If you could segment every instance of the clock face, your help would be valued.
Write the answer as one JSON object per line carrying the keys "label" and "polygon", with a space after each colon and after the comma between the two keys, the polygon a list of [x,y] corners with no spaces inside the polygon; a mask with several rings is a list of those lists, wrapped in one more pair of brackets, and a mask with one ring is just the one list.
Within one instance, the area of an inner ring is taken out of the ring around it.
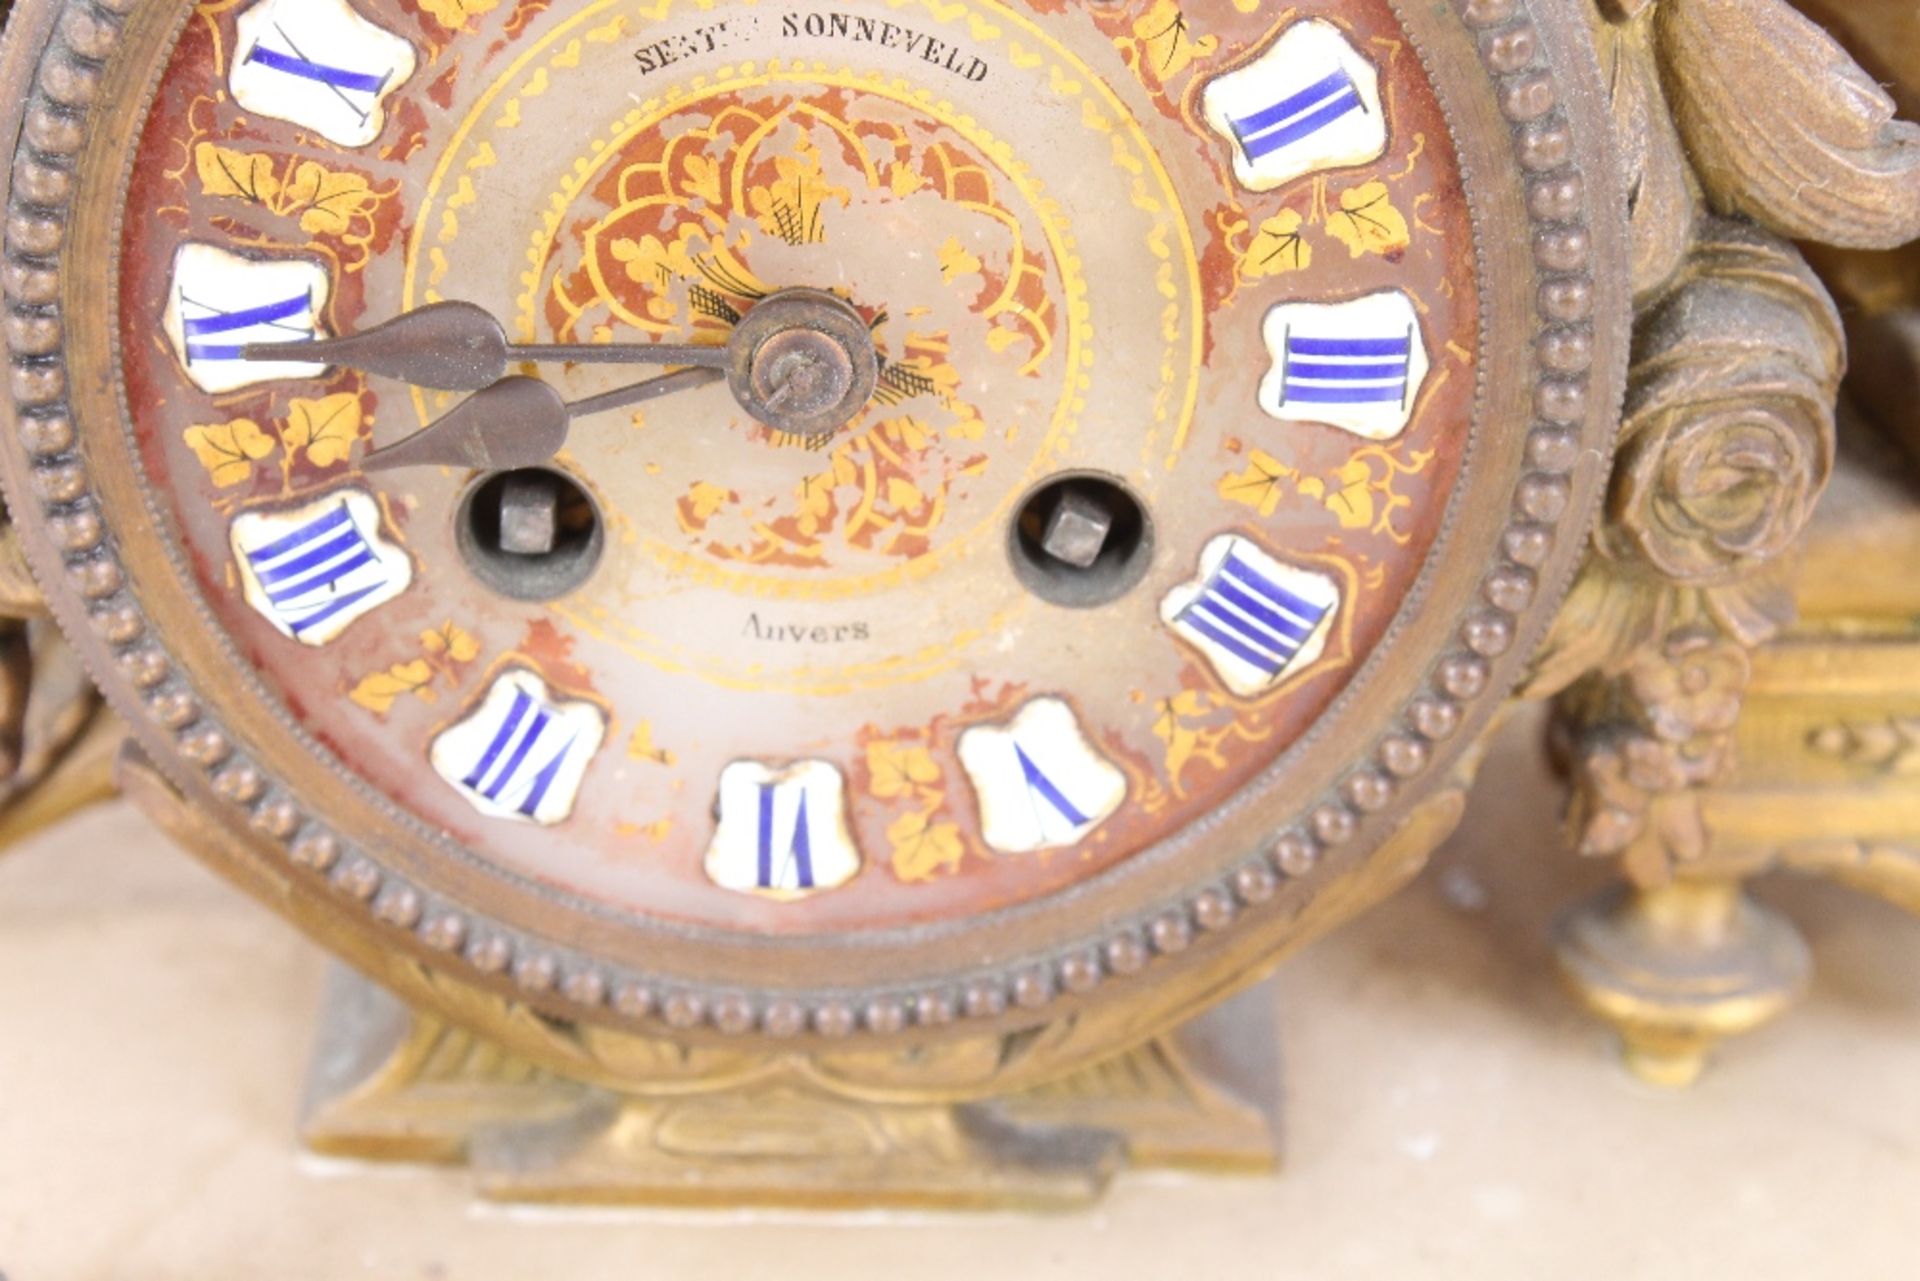
{"label": "clock face", "polygon": [[[654,940],[698,938],[704,963],[779,985],[765,948],[791,944],[801,985],[883,981],[858,956],[912,956],[913,930],[990,930],[1093,896],[1103,923],[1255,858],[1240,897],[1271,898],[1276,877],[1304,876],[1435,761],[1510,653],[1573,490],[1554,474],[1529,498],[1523,460],[1565,474],[1579,456],[1577,428],[1535,423],[1529,309],[1494,306],[1475,202],[1527,218],[1517,175],[1468,188],[1456,115],[1488,116],[1489,94],[1449,103],[1424,40],[1474,48],[1457,17],[1409,17],[1388,0],[1208,3],[1029,0],[225,0],[140,14],[143,74],[123,78],[114,198],[99,202],[105,296],[127,460],[146,506],[137,536],[168,570],[140,593],[189,612],[217,688],[147,697],[179,734],[211,703],[250,726],[203,755],[246,749],[255,822],[394,926],[487,970],[545,955],[533,987],[608,960],[571,990],[598,1001],[647,970]],[[1448,555],[1496,559],[1495,615],[1469,618],[1469,653],[1434,642],[1435,579]],[[1592,295],[1573,269],[1541,301],[1590,359]],[[1022,959],[986,944],[919,967],[933,974]],[[1385,752],[1330,807],[1313,799],[1370,751]],[[1080,922],[1019,946],[1102,945]],[[514,346],[484,372],[473,353],[503,335]],[[825,420],[794,408],[830,382]],[[1496,355],[1520,373],[1489,399]],[[1521,536],[1501,527],[1520,483]]]}

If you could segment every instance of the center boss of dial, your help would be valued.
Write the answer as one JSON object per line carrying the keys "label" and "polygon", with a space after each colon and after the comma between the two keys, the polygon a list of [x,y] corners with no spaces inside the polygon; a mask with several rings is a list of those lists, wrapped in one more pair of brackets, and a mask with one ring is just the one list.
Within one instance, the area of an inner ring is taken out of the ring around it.
{"label": "center boss of dial", "polygon": [[811,440],[825,437],[847,425],[868,406],[879,384],[880,362],[869,326],[852,306],[827,292],[796,287],[776,293],[747,312],[730,341],[729,385],[738,403],[755,421],[786,435]]}

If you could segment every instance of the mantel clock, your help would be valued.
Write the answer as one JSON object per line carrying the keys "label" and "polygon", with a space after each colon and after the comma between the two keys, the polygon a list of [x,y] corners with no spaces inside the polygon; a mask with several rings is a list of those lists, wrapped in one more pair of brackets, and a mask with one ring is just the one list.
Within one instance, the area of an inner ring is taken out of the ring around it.
{"label": "mantel clock", "polygon": [[1617,438],[1633,314],[1626,182],[1588,4],[1567,0],[832,0],[26,0],[8,29],[5,479],[22,545],[61,622],[134,734],[128,784],[198,851],[453,1034],[497,1045],[538,1072],[630,1100],[722,1093],[875,1107],[964,1105],[1056,1083],[1134,1049],[1261,974],[1285,949],[1403,883],[1457,818],[1471,745],[1524,674],[1586,550]]}

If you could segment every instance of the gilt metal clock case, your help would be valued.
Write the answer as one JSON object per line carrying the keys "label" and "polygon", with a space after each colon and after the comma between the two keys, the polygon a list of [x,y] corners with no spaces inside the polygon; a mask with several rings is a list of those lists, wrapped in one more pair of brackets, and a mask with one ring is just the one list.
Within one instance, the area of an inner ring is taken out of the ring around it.
{"label": "gilt metal clock case", "polygon": [[[530,1010],[585,1037],[862,1054],[1079,1027],[1073,1058],[1114,1050],[1219,996],[1440,839],[1469,747],[1517,680],[1581,553],[1608,465],[1627,348],[1624,215],[1584,6],[1565,1],[850,0],[824,5],[656,0],[32,0],[9,27],[6,488],[47,595],[152,763],[205,817],[204,852],[335,947],[443,1012],[497,1034]],[[488,312],[574,413],[562,453],[534,468],[368,465],[464,403],[311,347],[453,300]],[[591,360],[538,366],[535,348],[677,343],[720,348],[750,325],[767,405],[707,378],[643,405],[589,412],[623,375]],[[811,354],[772,309],[811,289],[842,310],[873,373],[851,422],[789,433],[774,412]]]}

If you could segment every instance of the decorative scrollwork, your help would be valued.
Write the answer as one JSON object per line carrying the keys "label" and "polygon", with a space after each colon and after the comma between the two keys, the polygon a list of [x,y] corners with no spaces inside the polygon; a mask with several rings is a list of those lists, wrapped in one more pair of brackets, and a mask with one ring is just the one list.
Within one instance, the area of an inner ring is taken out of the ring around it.
{"label": "decorative scrollwork", "polygon": [[1602,54],[1612,62],[1613,109],[1633,197],[1636,351],[1608,515],[1535,676],[1532,693],[1563,691],[1555,731],[1574,782],[1570,820],[1583,853],[1619,858],[1639,886],[1662,886],[1711,844],[1698,794],[1733,768],[1733,731],[1752,671],[1747,652],[1773,639],[1794,617],[1789,563],[1833,472],[1846,341],[1838,309],[1789,237],[1849,247],[1890,246],[1920,235],[1920,127],[1896,120],[1894,103],[1824,30],[1780,0],[1600,0]]}
{"label": "decorative scrollwork", "polygon": [[1787,237],[1857,248],[1893,248],[1920,234],[1920,125],[1897,120],[1895,102],[1832,37],[1784,0],[1664,0],[1649,6],[1677,123],[1712,207],[1722,214],[1746,217]]}
{"label": "decorative scrollwork", "polygon": [[1786,555],[1799,541],[1832,473],[1837,436],[1835,409],[1845,352],[1839,316],[1825,290],[1792,246],[1750,226],[1710,218],[1674,284],[1641,313],[1621,448],[1606,520],[1536,672],[1533,693],[1553,693],[1592,671],[1617,676],[1644,648],[1663,649],[1675,627],[1706,625],[1749,647],[1764,644],[1792,619],[1793,605],[1785,580]]}
{"label": "decorative scrollwork", "polygon": [[1603,557],[1635,571],[1650,571],[1674,585],[1717,589],[1738,583],[1797,543],[1832,472],[1835,444],[1835,409],[1844,345],[1838,312],[1799,254],[1783,242],[1737,223],[1709,222],[1678,287],[1642,316],[1609,522],[1596,544]]}

